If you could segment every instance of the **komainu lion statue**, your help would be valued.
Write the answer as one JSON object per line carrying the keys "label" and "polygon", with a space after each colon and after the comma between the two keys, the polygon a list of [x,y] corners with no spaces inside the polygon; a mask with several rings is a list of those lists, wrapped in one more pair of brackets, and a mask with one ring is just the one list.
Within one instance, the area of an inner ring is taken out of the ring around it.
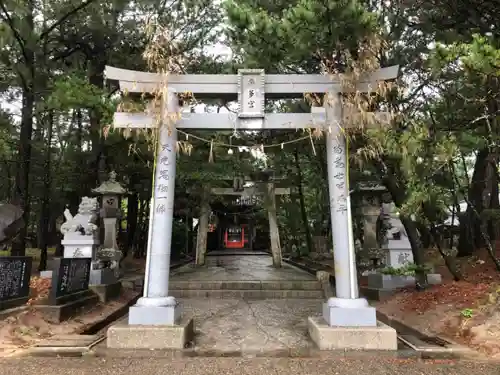
{"label": "komainu lion statue", "polygon": [[79,206],[78,213],[74,216],[72,216],[68,208],[64,212],[66,222],[61,225],[61,233],[66,234],[68,233],[79,232],[83,235],[91,236],[97,233],[98,229],[97,225],[99,205],[96,198],[83,197]]}

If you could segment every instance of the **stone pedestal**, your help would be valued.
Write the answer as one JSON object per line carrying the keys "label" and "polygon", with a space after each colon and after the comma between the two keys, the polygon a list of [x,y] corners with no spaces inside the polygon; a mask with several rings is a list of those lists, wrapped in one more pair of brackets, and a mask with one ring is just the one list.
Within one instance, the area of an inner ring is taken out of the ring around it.
{"label": "stone pedestal", "polygon": [[99,240],[92,236],[71,236],[65,235],[65,238],[60,242],[64,247],[63,258],[88,258],[95,259],[96,254],[99,244]]}
{"label": "stone pedestal", "polygon": [[377,274],[373,274],[368,276],[368,286],[372,288],[385,289],[393,289],[402,288],[411,285],[415,283],[415,279],[413,276],[393,275]]}
{"label": "stone pedestal", "polygon": [[[381,301],[393,295],[395,291],[402,288],[414,286],[415,284],[415,276],[393,275],[388,275],[377,273],[368,275],[368,286],[361,289],[362,294],[369,299],[375,301]],[[429,285],[436,285],[441,283],[442,279],[440,274],[428,274],[427,276]]]}
{"label": "stone pedestal", "polygon": [[124,322],[114,325],[107,330],[107,347],[114,349],[145,349],[149,350],[162,349],[184,349],[187,343],[191,342],[194,338],[194,323],[192,318],[181,318],[176,325],[131,325]]}
{"label": "stone pedestal", "polygon": [[323,317],[326,323],[330,326],[357,327],[373,327],[377,325],[376,315],[376,311],[374,307],[369,306],[367,300],[363,298],[351,299],[344,299],[332,297],[327,302],[323,304]]}
{"label": "stone pedestal", "polygon": [[178,324],[181,317],[181,309],[174,297],[156,298],[146,298],[142,297],[138,301],[136,305],[130,307],[128,321],[132,325],[168,325],[170,326]]}
{"label": "stone pedestal", "polygon": [[391,238],[384,247],[386,253],[385,262],[386,266],[395,268],[399,268],[403,267],[408,264],[414,263],[413,254],[412,255],[411,245],[407,237],[402,238],[404,239],[395,240]]}
{"label": "stone pedestal", "polygon": [[310,336],[320,350],[344,350],[348,349],[355,350],[389,350],[393,351],[397,350],[397,335],[396,330],[380,322],[376,322],[376,325],[368,327],[348,327],[342,326],[330,327],[323,319],[316,317],[308,317],[308,331]]}
{"label": "stone pedestal", "polygon": [[[393,275],[377,274],[373,274],[368,276],[368,286],[373,288],[386,289],[394,289],[403,288],[407,286],[415,285],[415,276]],[[442,282],[442,278],[440,274],[428,274],[427,276],[429,284],[434,285],[440,284]]]}
{"label": "stone pedestal", "polygon": [[104,268],[100,269],[91,270],[90,274],[89,285],[93,285],[112,284],[117,282],[117,278],[116,278],[112,269],[108,268]]}

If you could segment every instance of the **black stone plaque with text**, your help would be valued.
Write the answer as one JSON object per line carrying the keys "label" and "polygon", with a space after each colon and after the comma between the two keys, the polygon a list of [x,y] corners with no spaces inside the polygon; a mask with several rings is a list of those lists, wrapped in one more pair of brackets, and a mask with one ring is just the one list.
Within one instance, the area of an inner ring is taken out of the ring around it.
{"label": "black stone plaque with text", "polygon": [[68,297],[88,290],[91,264],[91,258],[56,258],[54,264],[51,291],[49,295],[49,304],[58,304],[64,297]]}
{"label": "black stone plaque with text", "polygon": [[32,264],[32,257],[26,256],[8,256],[4,257],[0,257],[0,310],[6,309],[19,306],[25,304],[29,298],[30,286],[30,280]]}

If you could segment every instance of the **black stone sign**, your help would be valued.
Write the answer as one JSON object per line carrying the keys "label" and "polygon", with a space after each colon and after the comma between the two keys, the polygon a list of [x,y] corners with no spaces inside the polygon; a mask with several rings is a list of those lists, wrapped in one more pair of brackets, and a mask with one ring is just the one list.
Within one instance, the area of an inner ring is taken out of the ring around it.
{"label": "black stone sign", "polygon": [[82,292],[87,291],[89,287],[89,282],[91,263],[91,258],[60,258],[55,259],[53,271],[51,291],[49,295],[49,304],[58,304],[59,300],[72,295]]}
{"label": "black stone sign", "polygon": [[8,256],[4,257],[0,257],[0,310],[16,307],[25,304],[29,298],[31,269],[32,267],[32,258],[27,256]]}

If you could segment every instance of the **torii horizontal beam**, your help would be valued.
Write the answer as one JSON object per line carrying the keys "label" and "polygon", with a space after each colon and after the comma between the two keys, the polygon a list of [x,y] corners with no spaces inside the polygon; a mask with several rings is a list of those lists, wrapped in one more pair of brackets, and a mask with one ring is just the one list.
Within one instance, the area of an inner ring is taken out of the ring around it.
{"label": "torii horizontal beam", "polygon": [[[203,129],[207,130],[222,129],[254,130],[277,129],[290,129],[319,128],[326,127],[324,107],[313,107],[313,113],[273,113],[265,114],[264,119],[242,119],[231,113],[187,113],[183,114],[182,118],[176,122],[176,128],[181,129]],[[115,128],[128,128],[132,129],[139,128],[153,128],[157,126],[158,121],[156,115],[143,113],[115,112],[113,123]],[[386,112],[375,112],[373,125],[377,126],[390,123],[392,115]],[[352,128],[356,121],[352,117],[347,121],[343,122]],[[350,115],[353,116],[361,116],[360,114]],[[367,126],[373,124],[368,121]]]}
{"label": "torii horizontal beam", "polygon": [[[212,188],[211,193],[215,195],[224,195],[237,196],[248,197],[252,196],[263,195],[264,193],[255,187],[249,187],[240,192],[236,191],[232,188]],[[291,188],[275,188],[275,195],[289,195]]]}
{"label": "torii horizontal beam", "polygon": [[[199,97],[229,97],[235,99],[239,91],[239,76],[235,74],[229,75],[196,74],[182,75],[163,75],[155,73],[135,71],[106,66],[105,71],[105,76],[107,80],[119,81],[120,88],[131,93],[152,93],[160,89],[165,82],[178,93],[192,93]],[[268,74],[263,77],[266,97],[280,98],[289,97],[302,97],[304,93],[344,92],[346,90],[339,77],[317,74]],[[367,92],[376,88],[378,81],[392,80],[398,76],[399,66],[390,66],[370,73],[360,79],[356,90]]]}

